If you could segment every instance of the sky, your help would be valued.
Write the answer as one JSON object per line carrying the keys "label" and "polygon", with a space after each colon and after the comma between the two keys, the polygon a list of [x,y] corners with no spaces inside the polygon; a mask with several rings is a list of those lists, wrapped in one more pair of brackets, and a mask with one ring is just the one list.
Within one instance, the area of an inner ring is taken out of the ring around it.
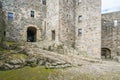
{"label": "sky", "polygon": [[102,13],[107,13],[116,11],[120,11],[120,0],[102,0]]}

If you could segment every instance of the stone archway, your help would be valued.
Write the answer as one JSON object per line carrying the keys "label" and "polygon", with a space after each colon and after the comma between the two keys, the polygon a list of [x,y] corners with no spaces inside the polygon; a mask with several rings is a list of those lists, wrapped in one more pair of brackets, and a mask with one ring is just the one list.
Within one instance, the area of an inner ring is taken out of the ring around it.
{"label": "stone archway", "polygon": [[34,27],[28,27],[27,30],[27,42],[36,42],[37,38],[37,29]]}
{"label": "stone archway", "polygon": [[108,48],[102,48],[101,55],[102,59],[111,59],[111,50]]}

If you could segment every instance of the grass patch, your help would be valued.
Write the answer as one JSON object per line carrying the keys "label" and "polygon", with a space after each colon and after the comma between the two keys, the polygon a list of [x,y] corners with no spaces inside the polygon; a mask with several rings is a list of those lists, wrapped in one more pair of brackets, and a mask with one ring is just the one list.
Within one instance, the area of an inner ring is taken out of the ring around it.
{"label": "grass patch", "polygon": [[3,50],[3,48],[0,52],[0,54],[5,54],[10,52],[10,50]]}
{"label": "grass patch", "polygon": [[1,52],[6,53],[10,52],[10,50],[6,50],[6,49]]}
{"label": "grass patch", "polygon": [[35,67],[33,68],[29,67],[25,67],[20,69],[15,70],[5,71],[0,71],[0,80],[48,80],[48,77],[51,72],[52,72],[54,71],[50,69],[46,69],[43,67]]}
{"label": "grass patch", "polygon": [[22,59],[20,58],[27,59],[28,57],[28,56],[24,54],[16,54],[4,53],[0,53],[0,59],[6,62],[10,60],[11,59]]}
{"label": "grass patch", "polygon": [[[39,66],[37,67],[32,68],[30,67],[25,67],[20,69],[7,71],[0,71],[0,80],[116,80],[120,80],[120,73],[109,73],[102,75],[97,75],[97,76],[92,74],[78,73],[69,72],[64,69],[57,69],[59,70],[53,69],[45,69],[45,67],[41,67]],[[49,76],[49,79],[48,78]]]}

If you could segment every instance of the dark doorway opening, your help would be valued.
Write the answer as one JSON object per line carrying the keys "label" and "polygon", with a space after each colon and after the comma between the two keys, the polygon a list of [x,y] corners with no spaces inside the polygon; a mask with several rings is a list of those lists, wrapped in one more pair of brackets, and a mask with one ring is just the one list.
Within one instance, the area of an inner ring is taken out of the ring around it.
{"label": "dark doorway opening", "polygon": [[111,50],[107,48],[102,48],[102,51],[101,55],[102,59],[111,59]]}
{"label": "dark doorway opening", "polygon": [[36,30],[37,32],[36,28],[32,27],[29,27],[27,30],[27,41],[30,42],[36,42]]}
{"label": "dark doorway opening", "polygon": [[55,40],[55,30],[52,30],[52,40]]}

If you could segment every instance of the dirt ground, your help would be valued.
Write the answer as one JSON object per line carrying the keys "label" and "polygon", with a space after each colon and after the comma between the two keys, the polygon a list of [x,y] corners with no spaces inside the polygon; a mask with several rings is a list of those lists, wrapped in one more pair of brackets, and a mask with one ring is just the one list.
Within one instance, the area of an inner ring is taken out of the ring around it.
{"label": "dirt ground", "polygon": [[85,64],[78,66],[73,67],[71,68],[59,70],[54,73],[53,73],[49,76],[49,80],[120,80],[120,63],[108,61],[103,61],[100,63],[88,63],[88,62]]}

